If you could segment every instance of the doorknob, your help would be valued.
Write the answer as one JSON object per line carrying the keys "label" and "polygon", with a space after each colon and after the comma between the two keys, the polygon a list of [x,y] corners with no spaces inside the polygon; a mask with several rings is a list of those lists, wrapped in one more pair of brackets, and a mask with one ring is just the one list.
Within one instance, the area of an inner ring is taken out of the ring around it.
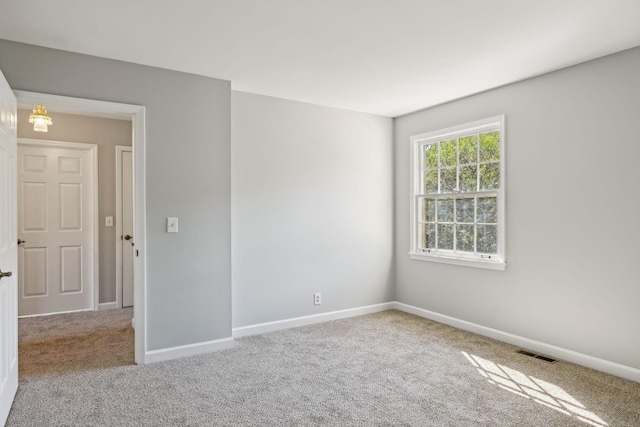
{"label": "doorknob", "polygon": [[12,276],[12,272],[2,272],[0,269],[0,280],[4,277],[10,277]]}
{"label": "doorknob", "polygon": [[17,242],[18,246],[19,245],[26,242],[27,241],[21,240],[23,239],[18,239]]}
{"label": "doorknob", "polygon": [[134,237],[132,236],[127,234],[127,235],[124,236],[124,239],[126,240],[130,240]]}

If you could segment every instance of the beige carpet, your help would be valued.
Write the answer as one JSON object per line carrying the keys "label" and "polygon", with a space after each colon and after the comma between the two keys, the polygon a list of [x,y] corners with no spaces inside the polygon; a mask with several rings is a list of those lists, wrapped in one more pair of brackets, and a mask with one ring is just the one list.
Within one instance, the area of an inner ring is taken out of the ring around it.
{"label": "beige carpet", "polygon": [[134,364],[134,333],[131,326],[132,308],[99,312],[92,311],[19,319],[19,375],[21,379],[39,376],[50,373],[60,373],[91,369],[100,369]]}
{"label": "beige carpet", "polygon": [[[237,339],[233,349],[183,359],[140,366],[119,366],[102,369],[83,369],[64,372],[51,372],[21,378],[19,390],[8,420],[8,426],[398,426],[537,426],[546,427],[557,426],[640,427],[640,384],[563,362],[549,363],[516,353],[515,347],[401,312],[388,311],[374,314]],[[107,352],[96,351],[95,358]]]}

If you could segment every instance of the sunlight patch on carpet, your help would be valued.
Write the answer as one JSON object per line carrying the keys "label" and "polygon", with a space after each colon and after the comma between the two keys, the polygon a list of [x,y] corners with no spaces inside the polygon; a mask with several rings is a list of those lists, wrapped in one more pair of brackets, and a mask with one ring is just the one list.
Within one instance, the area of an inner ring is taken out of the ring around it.
{"label": "sunlight patch on carpet", "polygon": [[596,427],[608,427],[609,425],[563,389],[551,383],[525,374],[521,372],[480,357],[464,352],[461,352],[488,382],[512,393],[550,408]]}

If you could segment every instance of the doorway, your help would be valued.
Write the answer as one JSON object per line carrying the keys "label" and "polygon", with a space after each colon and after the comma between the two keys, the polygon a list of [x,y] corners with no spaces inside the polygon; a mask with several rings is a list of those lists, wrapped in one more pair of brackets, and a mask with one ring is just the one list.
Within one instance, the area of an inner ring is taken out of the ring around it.
{"label": "doorway", "polygon": [[50,109],[73,114],[80,114],[99,117],[122,118],[131,120],[133,137],[132,143],[133,165],[133,230],[136,237],[136,255],[133,261],[133,282],[134,296],[133,323],[135,330],[135,363],[144,365],[146,356],[145,313],[146,309],[145,286],[146,281],[145,272],[145,249],[146,245],[145,232],[145,187],[144,183],[145,169],[145,132],[144,125],[145,109],[141,106],[44,94],[21,91],[14,91],[19,104],[29,105],[42,104],[48,105]]}

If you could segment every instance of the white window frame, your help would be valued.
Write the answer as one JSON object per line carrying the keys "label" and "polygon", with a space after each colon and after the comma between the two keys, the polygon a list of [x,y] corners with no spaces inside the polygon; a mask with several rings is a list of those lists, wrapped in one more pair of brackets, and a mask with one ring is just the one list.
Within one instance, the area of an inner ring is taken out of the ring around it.
{"label": "white window frame", "polygon": [[[412,136],[410,140],[410,248],[409,255],[411,259],[503,271],[506,269],[506,244],[505,195],[506,191],[505,166],[506,153],[505,148],[506,135],[505,130],[505,116],[501,115],[435,131]],[[421,216],[420,198],[424,197],[423,156],[423,147],[438,141],[447,140],[467,135],[471,133],[479,133],[496,130],[500,131],[500,189],[484,192],[458,192],[441,195],[445,197],[476,196],[497,196],[497,253],[489,258],[481,255],[447,250],[427,250],[420,247],[419,227],[418,223]]]}

